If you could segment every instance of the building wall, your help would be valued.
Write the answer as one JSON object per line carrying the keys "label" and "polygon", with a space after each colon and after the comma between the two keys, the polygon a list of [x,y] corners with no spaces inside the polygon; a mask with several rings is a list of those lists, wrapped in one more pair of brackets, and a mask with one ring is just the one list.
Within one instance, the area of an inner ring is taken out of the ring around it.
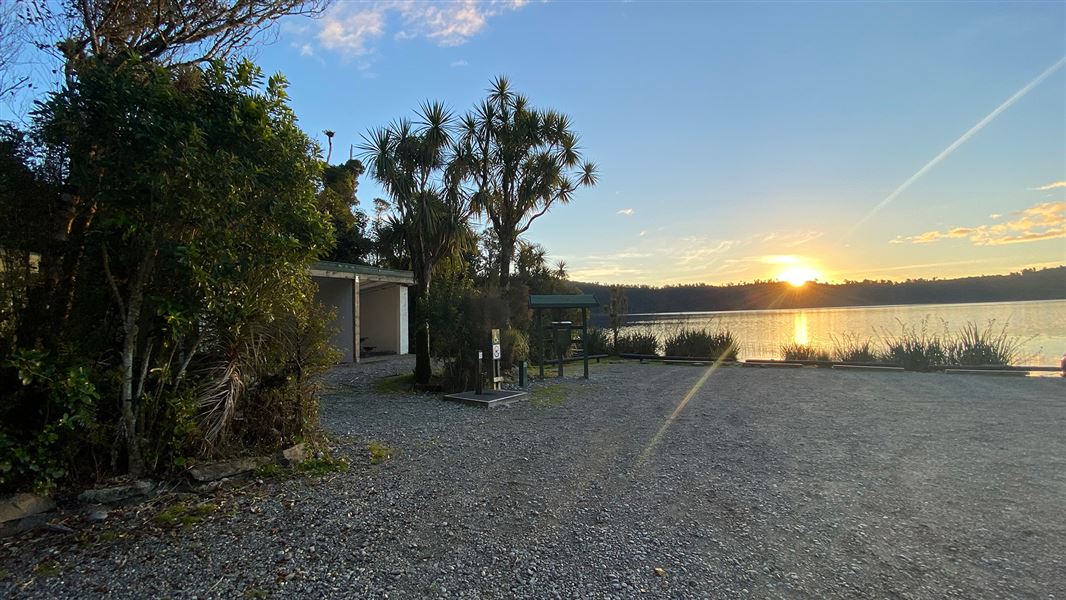
{"label": "building wall", "polygon": [[408,351],[407,336],[407,287],[400,285],[390,284],[362,290],[360,295],[361,307],[360,318],[361,336],[366,338],[362,343],[363,347],[374,346],[374,352],[388,352],[405,355]]}
{"label": "building wall", "polygon": [[332,326],[335,330],[331,340],[334,346],[342,351],[341,362],[350,363],[354,361],[353,354],[352,311],[353,303],[353,287],[351,279],[312,277],[313,281],[318,285],[315,295],[316,301],[335,311],[334,319]]}

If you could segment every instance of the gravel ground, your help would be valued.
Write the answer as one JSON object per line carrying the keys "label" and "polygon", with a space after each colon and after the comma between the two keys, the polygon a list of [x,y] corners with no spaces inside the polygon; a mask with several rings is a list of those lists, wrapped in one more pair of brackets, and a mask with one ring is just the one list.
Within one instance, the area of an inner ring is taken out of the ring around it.
{"label": "gravel ground", "polygon": [[[219,494],[222,508],[186,530],[166,531],[144,523],[136,510],[68,535],[44,534],[3,542],[0,595],[34,597],[408,597],[665,598],[735,597],[1066,598],[1066,380],[931,374],[726,368],[624,364],[595,365],[592,379],[537,383],[531,400],[493,411],[447,403],[428,396],[374,394],[371,379],[410,366],[400,360],[337,370],[323,408],[323,423],[338,437],[338,451],[352,460],[351,470],[318,478],[251,483],[239,493]],[[382,464],[371,465],[365,444],[373,440],[389,445],[396,454]]]}

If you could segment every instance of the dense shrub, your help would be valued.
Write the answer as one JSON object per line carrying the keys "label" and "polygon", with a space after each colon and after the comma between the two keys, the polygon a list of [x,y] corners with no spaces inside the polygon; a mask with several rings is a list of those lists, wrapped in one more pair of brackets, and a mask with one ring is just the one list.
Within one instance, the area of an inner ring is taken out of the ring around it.
{"label": "dense shrub", "polygon": [[491,366],[491,329],[501,329],[501,371],[511,370],[519,361],[528,359],[530,351],[529,342],[524,332],[515,328],[507,328],[509,310],[508,301],[491,288],[478,290],[467,280],[443,277],[432,292],[428,309],[431,330],[438,332],[431,339],[432,354],[442,367],[439,382],[447,392],[474,389],[477,376],[477,351],[483,352],[482,378],[489,377]]}
{"label": "dense shrub", "polygon": [[737,341],[729,331],[720,331],[714,332],[704,329],[697,329],[683,328],[673,334],[667,336],[664,342],[665,356],[704,358],[715,360],[735,360],[739,349]]}
{"label": "dense shrub", "polygon": [[[4,276],[0,278],[0,348],[8,358],[0,372],[0,488],[46,487],[59,481],[127,472],[135,476],[172,468],[191,456],[203,456],[312,435],[315,416],[313,377],[333,360],[325,345],[324,316],[312,312],[309,265],[333,243],[330,224],[315,204],[321,165],[315,144],[296,125],[281,76],[267,78],[249,62],[168,70],[129,55],[109,60],[86,59],[66,86],[41,101],[34,113],[33,153],[8,142],[3,148],[0,172],[38,178],[39,186],[0,184],[0,244]],[[24,273],[16,280],[5,274],[13,265]],[[11,160],[23,160],[25,170],[11,170]],[[48,183],[60,172],[63,186]]]}

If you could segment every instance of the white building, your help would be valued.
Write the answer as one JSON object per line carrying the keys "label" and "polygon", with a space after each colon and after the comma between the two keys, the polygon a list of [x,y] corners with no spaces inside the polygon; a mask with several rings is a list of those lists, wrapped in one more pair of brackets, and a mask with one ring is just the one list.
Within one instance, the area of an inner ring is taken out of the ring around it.
{"label": "white building", "polygon": [[390,270],[354,264],[321,261],[312,265],[311,276],[317,285],[316,300],[337,312],[333,324],[337,330],[332,341],[343,353],[342,362],[358,362],[361,354],[408,354],[408,287],[414,284],[413,272]]}

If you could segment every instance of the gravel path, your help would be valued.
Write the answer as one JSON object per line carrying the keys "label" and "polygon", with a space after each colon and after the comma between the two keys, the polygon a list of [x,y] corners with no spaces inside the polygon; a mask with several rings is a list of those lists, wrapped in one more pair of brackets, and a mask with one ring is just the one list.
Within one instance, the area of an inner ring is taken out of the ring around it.
{"label": "gravel path", "polygon": [[[336,371],[322,417],[353,464],[349,471],[324,477],[252,484],[241,494],[220,497],[221,509],[185,531],[140,527],[133,513],[88,531],[114,539],[104,543],[51,534],[5,542],[0,553],[0,595],[36,597],[378,597],[663,598],[737,597],[1066,598],[1066,380],[725,367],[712,373],[701,367],[624,364],[595,365],[592,381],[538,382],[530,401],[493,411],[446,403],[426,395],[375,395],[370,380],[409,365],[392,361]],[[389,445],[396,454],[383,464],[371,465],[365,445],[372,440]]]}

